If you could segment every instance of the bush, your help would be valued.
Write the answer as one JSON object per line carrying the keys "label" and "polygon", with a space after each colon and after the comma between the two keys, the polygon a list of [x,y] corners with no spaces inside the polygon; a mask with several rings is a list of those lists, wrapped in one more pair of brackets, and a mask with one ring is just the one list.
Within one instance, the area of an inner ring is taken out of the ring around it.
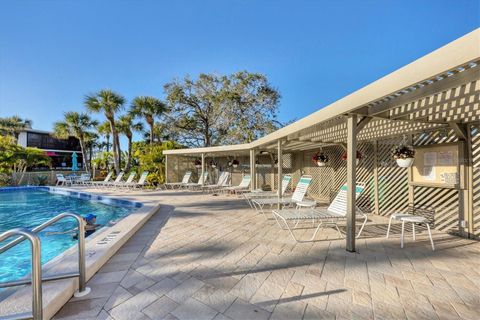
{"label": "bush", "polygon": [[13,181],[11,175],[4,173],[0,173],[0,186],[11,186]]}

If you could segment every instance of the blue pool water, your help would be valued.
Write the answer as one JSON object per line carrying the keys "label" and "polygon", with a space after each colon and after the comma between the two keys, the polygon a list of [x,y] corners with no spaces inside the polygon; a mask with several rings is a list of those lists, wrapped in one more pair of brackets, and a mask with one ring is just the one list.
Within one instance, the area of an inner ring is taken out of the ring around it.
{"label": "blue pool water", "polygon": [[[108,204],[104,203],[106,199],[94,200],[89,199],[89,195],[76,193],[70,194],[58,194],[50,192],[48,188],[22,188],[15,190],[0,190],[0,233],[13,228],[20,227],[32,228],[63,212],[71,212],[83,215],[93,212],[97,217],[97,224],[108,225],[110,221],[119,219],[127,215],[135,209],[135,203],[124,201],[117,202],[110,200]],[[30,249],[30,244],[26,241],[5,252],[0,255],[0,282],[19,279],[31,272]],[[47,262],[72,246],[77,244],[71,234],[49,235],[50,232],[63,231],[75,228],[77,223],[70,217],[51,226],[39,233],[42,246],[42,263]],[[1,246],[14,239],[14,237],[0,243]]]}

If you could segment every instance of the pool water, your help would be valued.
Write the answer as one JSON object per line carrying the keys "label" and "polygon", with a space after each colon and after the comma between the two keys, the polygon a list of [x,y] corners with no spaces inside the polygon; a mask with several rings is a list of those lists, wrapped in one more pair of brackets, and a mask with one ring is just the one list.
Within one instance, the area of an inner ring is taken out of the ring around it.
{"label": "pool water", "polygon": [[[134,210],[135,206],[120,206],[112,204],[106,204],[99,201],[82,199],[71,196],[52,193],[47,190],[29,189],[20,189],[15,191],[5,192],[0,192],[0,233],[13,228],[21,227],[32,228],[63,212],[70,212],[85,215],[93,212],[97,217],[97,224],[106,225],[127,215]],[[66,218],[47,228],[39,234],[42,247],[42,265],[57,256],[70,247],[77,245],[77,241],[73,240],[72,234],[48,234],[54,232],[59,232],[76,228],[76,221],[72,218]],[[17,280],[31,272],[31,265],[30,244],[27,240],[0,255],[0,282]],[[15,238],[13,237],[1,242],[0,246],[4,245]]]}

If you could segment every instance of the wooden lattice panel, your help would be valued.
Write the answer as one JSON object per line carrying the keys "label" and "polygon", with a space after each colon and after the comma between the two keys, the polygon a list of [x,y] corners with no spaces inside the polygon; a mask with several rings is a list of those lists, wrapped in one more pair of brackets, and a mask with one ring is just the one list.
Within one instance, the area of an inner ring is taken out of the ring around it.
{"label": "wooden lattice panel", "polygon": [[472,126],[471,134],[472,138],[473,170],[473,233],[476,238],[480,238],[480,125]]}

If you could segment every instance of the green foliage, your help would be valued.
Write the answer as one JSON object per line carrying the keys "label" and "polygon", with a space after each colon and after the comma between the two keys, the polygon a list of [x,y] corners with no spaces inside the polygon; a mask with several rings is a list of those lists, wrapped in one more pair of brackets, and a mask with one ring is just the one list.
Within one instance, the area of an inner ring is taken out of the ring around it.
{"label": "green foliage", "polygon": [[48,176],[44,175],[40,175],[36,177],[38,185],[41,186],[45,186],[47,184],[48,180]]}
{"label": "green foliage", "polygon": [[140,96],[135,98],[132,102],[131,108],[129,113],[133,116],[143,118],[147,123],[150,129],[149,136],[150,144],[154,143],[156,137],[160,139],[160,137],[155,130],[155,117],[161,117],[168,109],[165,103],[158,99],[154,97],[144,96]]}
{"label": "green foliage", "polygon": [[23,151],[23,148],[15,143],[15,139],[11,136],[0,136],[0,173],[4,173],[9,174],[12,172],[15,165],[20,159]]}
{"label": "green foliage", "polygon": [[229,143],[241,143],[250,142],[262,135],[269,133],[281,125],[276,119],[280,94],[268,82],[266,77],[261,74],[243,71],[226,76],[221,76],[210,74],[200,74],[197,80],[193,80],[187,77],[182,81],[176,81],[169,83],[164,86],[167,96],[167,102],[171,109],[169,117],[172,126],[170,128],[179,139],[181,143],[191,146],[208,146]]}
{"label": "green foliage", "polygon": [[8,174],[4,173],[0,173],[0,186],[8,186],[12,185],[12,176]]}
{"label": "green foliage", "polygon": [[144,171],[149,171],[148,181],[150,184],[157,185],[165,182],[165,157],[163,154],[163,150],[168,150],[181,148],[182,147],[173,141],[166,141],[161,144],[157,144],[151,145],[144,142],[135,142],[132,146],[132,152],[137,171],[139,174]]}
{"label": "green foliage", "polygon": [[17,116],[12,116],[10,117],[0,118],[0,135],[9,135],[15,137],[16,140],[20,131],[27,128],[31,128],[32,121],[27,119],[23,119]]}

